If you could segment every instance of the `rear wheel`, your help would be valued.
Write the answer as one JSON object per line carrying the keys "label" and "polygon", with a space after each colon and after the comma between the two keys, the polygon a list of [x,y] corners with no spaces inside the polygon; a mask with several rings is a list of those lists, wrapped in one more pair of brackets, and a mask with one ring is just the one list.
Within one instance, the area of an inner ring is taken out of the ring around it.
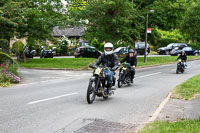
{"label": "rear wheel", "polygon": [[96,96],[95,91],[96,83],[94,81],[90,81],[88,86],[87,95],[87,102],[90,104],[92,104],[95,99]]}

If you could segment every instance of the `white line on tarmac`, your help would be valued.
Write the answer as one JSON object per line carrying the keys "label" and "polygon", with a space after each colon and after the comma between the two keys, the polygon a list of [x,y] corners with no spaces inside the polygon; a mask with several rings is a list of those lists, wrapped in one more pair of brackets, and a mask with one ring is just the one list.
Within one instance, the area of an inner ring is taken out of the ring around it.
{"label": "white line on tarmac", "polygon": [[155,72],[157,73],[153,73],[151,74],[145,75],[135,78],[135,79],[147,77],[159,74],[162,72]]}
{"label": "white line on tarmac", "polygon": [[168,95],[162,102],[156,110],[150,119],[148,119],[148,121],[144,123],[137,127],[136,132],[136,133],[143,128],[144,128],[144,126],[148,123],[155,121],[158,116],[162,110],[169,100],[171,96],[171,91]]}
{"label": "white line on tarmac", "polygon": [[166,98],[164,100],[159,106],[156,110],[152,116],[148,121],[149,122],[153,122],[157,117],[166,104],[170,98],[171,94],[171,91]]}
{"label": "white line on tarmac", "polygon": [[66,94],[54,97],[43,99],[31,102],[27,103],[30,105],[43,102],[56,99],[69,96],[73,95],[77,95],[79,93],[76,92],[74,93]]}

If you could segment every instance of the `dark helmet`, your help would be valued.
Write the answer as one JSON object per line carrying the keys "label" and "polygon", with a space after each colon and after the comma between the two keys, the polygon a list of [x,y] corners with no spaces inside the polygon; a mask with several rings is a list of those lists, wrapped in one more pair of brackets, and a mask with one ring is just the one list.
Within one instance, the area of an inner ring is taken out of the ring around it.
{"label": "dark helmet", "polygon": [[134,53],[134,51],[135,50],[131,49],[130,48],[129,53]]}

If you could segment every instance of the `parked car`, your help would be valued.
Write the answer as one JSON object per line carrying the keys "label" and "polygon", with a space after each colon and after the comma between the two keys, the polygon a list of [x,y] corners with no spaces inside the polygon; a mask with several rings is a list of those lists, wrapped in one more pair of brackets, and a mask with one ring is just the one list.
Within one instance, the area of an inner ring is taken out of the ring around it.
{"label": "parked car", "polygon": [[199,51],[194,49],[191,47],[185,47],[181,50],[179,50],[173,55],[180,55],[182,50],[187,54],[185,55],[193,55],[198,56],[199,55]]}
{"label": "parked car", "polygon": [[99,51],[94,48],[96,47],[87,46],[83,46],[85,47],[79,47],[75,50],[74,54],[75,58],[80,58],[84,57],[89,58],[98,58],[102,53]]}
{"label": "parked car", "polygon": [[171,56],[176,55],[178,54],[176,53],[184,48],[185,47],[176,47],[170,51],[170,55],[173,55]]}
{"label": "parked car", "polygon": [[[135,44],[135,48],[137,52],[137,54],[144,55],[145,51],[145,42],[136,42]],[[147,42],[147,56],[150,52],[150,46]]]}
{"label": "parked car", "polygon": [[164,54],[169,55],[171,50],[175,48],[176,47],[183,47],[181,48],[185,47],[189,46],[188,45],[184,43],[172,43],[168,45],[166,46],[168,47],[162,47],[158,49],[157,48],[157,53],[160,54]]}
{"label": "parked car", "polygon": [[128,53],[129,48],[127,47],[118,47],[118,48],[114,50],[114,53],[118,55],[120,57],[125,57]]}

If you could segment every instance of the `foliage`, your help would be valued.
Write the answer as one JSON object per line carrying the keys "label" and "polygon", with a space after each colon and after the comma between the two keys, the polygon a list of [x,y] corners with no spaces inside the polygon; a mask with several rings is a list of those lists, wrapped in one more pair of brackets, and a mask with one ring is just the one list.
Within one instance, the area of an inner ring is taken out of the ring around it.
{"label": "foliage", "polygon": [[193,42],[197,42],[198,41],[199,43],[200,39],[200,29],[199,31],[200,27],[200,1],[196,1],[198,2],[192,6],[187,12],[185,18],[184,18],[181,30],[184,34],[185,32]]}
{"label": "foliage", "polygon": [[66,23],[66,18],[64,14],[66,13],[66,10],[63,5],[62,0],[36,0],[38,1],[30,0],[10,0],[6,1],[3,1],[0,5],[0,23],[1,27],[0,36],[0,41],[2,48],[7,47],[7,49],[9,45],[9,41],[12,37],[17,36],[18,38],[23,37],[27,37],[27,39],[28,45],[30,50],[32,50],[33,46],[36,45],[35,40],[45,40],[49,38],[52,38],[51,34],[54,26],[63,25],[67,24]]}
{"label": "foliage", "polygon": [[7,82],[18,83],[21,81],[20,77],[16,76],[14,73],[10,72],[9,71],[8,66],[3,64],[1,64],[0,67],[0,82],[3,83]]}
{"label": "foliage", "polygon": [[61,39],[61,40],[58,41],[58,43],[57,52],[61,54],[59,55],[66,55],[68,51],[68,47],[70,43],[70,39],[69,41],[68,38],[65,36],[64,35]]}
{"label": "foliage", "polygon": [[92,40],[95,39],[99,42],[111,42],[115,44],[119,41],[124,42],[133,42],[133,39],[136,40],[141,37],[140,36],[141,31],[144,26],[140,21],[143,18],[140,18],[139,14],[134,10],[136,9],[132,9],[132,5],[130,1],[128,0],[108,0],[110,1],[101,0],[95,1],[97,0],[90,0],[89,2],[88,0],[88,5],[84,8],[75,12],[72,12],[71,15],[75,16],[76,20],[76,22],[80,22],[82,26],[83,25],[87,27],[84,33],[84,37],[88,40]]}
{"label": "foliage", "polygon": [[148,8],[156,10],[155,11],[154,13],[150,15],[149,20],[149,24],[159,27],[159,29],[165,30],[170,31],[168,30],[176,29],[180,28],[181,23],[183,19],[188,8],[191,4],[193,0],[154,0],[152,4],[147,6]]}
{"label": "foliage", "polygon": [[169,31],[164,31],[160,29],[156,28],[154,28],[152,29],[152,33],[153,34],[149,35],[149,39],[147,40],[149,40],[151,45],[155,46],[154,48],[156,49],[160,47],[166,46],[171,43],[187,42],[186,41],[186,39],[187,37],[183,35],[182,34],[178,29],[173,30]]}
{"label": "foliage", "polygon": [[187,100],[191,98],[196,94],[199,94],[200,92],[200,81],[199,83],[200,78],[200,74],[197,75],[189,79],[176,87],[173,92],[174,97],[181,98],[183,98]]}
{"label": "foliage", "polygon": [[24,46],[24,44],[20,41],[15,41],[17,42],[13,43],[12,52],[17,53],[19,53],[23,54]]}
{"label": "foliage", "polygon": [[101,43],[99,42],[95,39],[94,39],[88,44],[94,47],[100,51],[102,51],[103,53],[104,49],[104,43]]}
{"label": "foliage", "polygon": [[197,50],[200,50],[200,43],[198,42],[196,43],[189,43],[188,45],[193,48]]}
{"label": "foliage", "polygon": [[20,78],[17,76],[19,75],[18,70],[18,64],[13,58],[8,55],[4,53],[0,52],[0,80],[1,86],[7,85],[10,82],[15,82],[15,83],[20,81]]}
{"label": "foliage", "polygon": [[4,52],[8,52],[9,44],[10,37],[11,38],[15,36],[13,35],[17,35],[19,34],[18,30],[20,29],[24,29],[26,26],[25,21],[26,23],[26,20],[23,15],[24,11],[24,3],[22,2],[18,2],[7,0],[9,1],[7,1],[3,0],[5,1],[1,1],[0,6],[0,29],[1,27],[0,34],[0,45],[2,48]]}

